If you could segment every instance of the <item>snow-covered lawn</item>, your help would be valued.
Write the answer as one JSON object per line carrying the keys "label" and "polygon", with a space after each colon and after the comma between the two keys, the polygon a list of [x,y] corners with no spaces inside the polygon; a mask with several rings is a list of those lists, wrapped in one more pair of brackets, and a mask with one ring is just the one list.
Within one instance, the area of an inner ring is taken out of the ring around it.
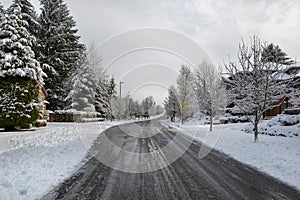
{"label": "snow-covered lawn", "polygon": [[88,151],[94,141],[101,132],[114,125],[131,122],[129,121],[118,121],[120,122],[76,123],[48,123],[48,127],[40,128],[35,131],[19,132],[0,132],[0,200],[21,200],[19,199],[30,200],[40,198],[48,191],[68,177],[86,162],[85,158]]}
{"label": "snow-covered lawn", "polygon": [[[209,125],[200,125],[196,120],[192,120],[183,125],[179,125],[179,123],[172,123],[164,121],[164,123],[175,127],[180,131],[190,136],[194,136],[198,140],[205,143],[226,154],[242,162],[250,165],[290,185],[295,187],[300,191],[300,137],[296,136],[292,137],[287,137],[263,135],[259,135],[259,142],[254,144],[254,136],[241,130],[249,126],[249,123],[244,123],[220,125],[213,126],[214,130],[212,133],[208,132]],[[290,127],[294,131],[298,131],[300,134],[300,124],[297,126]]]}

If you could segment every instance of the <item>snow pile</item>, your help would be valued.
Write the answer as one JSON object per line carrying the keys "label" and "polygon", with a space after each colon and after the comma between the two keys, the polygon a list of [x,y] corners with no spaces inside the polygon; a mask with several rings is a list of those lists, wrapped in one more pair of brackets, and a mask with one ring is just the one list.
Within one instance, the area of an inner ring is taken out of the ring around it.
{"label": "snow pile", "polygon": [[59,127],[56,129],[45,133],[41,132],[33,136],[24,139],[22,135],[14,138],[10,140],[11,146],[15,148],[16,149],[20,148],[37,147],[55,147],[59,145],[64,145],[72,142],[76,140],[80,139],[79,135],[77,132],[75,124],[74,127],[67,127],[69,128],[63,127]]}
{"label": "snow pile", "polygon": [[[250,125],[250,123],[217,125],[213,127],[214,132],[209,132],[209,125],[199,125],[195,120],[194,124],[191,122],[181,125],[178,123],[163,122],[174,127],[188,136],[195,136],[196,139],[208,145],[213,144],[212,147],[234,158],[274,177],[300,190],[300,172],[299,168],[300,164],[300,154],[298,150],[300,149],[300,137],[271,137],[267,135],[259,135],[259,142],[254,143],[254,136],[251,134],[247,134],[241,130]],[[210,141],[210,138],[218,138],[215,142]],[[298,134],[300,131],[300,127],[297,128]],[[294,126],[287,126],[287,128],[291,128]]]}

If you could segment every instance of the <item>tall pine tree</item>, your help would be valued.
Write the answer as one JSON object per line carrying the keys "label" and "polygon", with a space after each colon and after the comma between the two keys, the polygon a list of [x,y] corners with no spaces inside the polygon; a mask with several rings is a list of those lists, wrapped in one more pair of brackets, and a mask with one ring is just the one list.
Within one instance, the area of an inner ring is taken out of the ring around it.
{"label": "tall pine tree", "polygon": [[180,108],[180,103],[177,90],[175,86],[173,85],[171,85],[168,90],[168,96],[164,102],[164,106],[166,111],[166,114],[171,117],[171,121],[175,121],[175,117],[179,116],[181,111]]}
{"label": "tall pine tree", "polygon": [[73,77],[73,89],[70,93],[68,97],[72,99],[72,108],[78,111],[95,112],[95,100],[96,88],[97,80],[95,76],[95,73],[93,69],[88,60],[84,59]]}
{"label": "tall pine tree", "polygon": [[36,38],[38,33],[39,27],[40,27],[38,21],[37,22],[37,17],[38,17],[34,7],[30,2],[29,0],[13,0],[12,3],[12,5],[7,9],[9,10],[14,9],[15,6],[17,6],[21,8],[21,13],[23,20],[25,20],[27,23],[26,27],[27,31],[35,38],[32,41],[32,50],[34,51],[35,55],[35,57],[38,53]]}
{"label": "tall pine tree", "polygon": [[108,93],[108,97],[109,97],[107,101],[109,106],[107,110],[107,115],[108,119],[112,120],[114,119],[112,106],[112,102],[113,100],[116,96],[116,88],[115,79],[112,77],[109,82],[107,89]]}
{"label": "tall pine tree", "polygon": [[37,15],[34,6],[27,0],[13,0],[11,5],[8,10],[10,10],[14,8],[15,6],[19,6],[21,9],[21,13],[23,20],[24,20],[29,24],[26,26],[27,30],[31,35],[36,37],[39,24],[37,21]]}
{"label": "tall pine tree", "polygon": [[0,24],[2,21],[4,16],[5,10],[1,2],[0,3]]}
{"label": "tall pine tree", "polygon": [[40,67],[39,62],[35,59],[34,54],[31,48],[34,38],[29,33],[26,28],[28,25],[27,21],[23,19],[21,8],[17,5],[10,8],[0,26],[0,107],[0,125],[6,129],[12,129],[16,126],[21,126],[35,121],[39,116],[39,111],[43,108],[39,96],[39,88],[43,83],[43,76],[44,74]]}
{"label": "tall pine tree", "polygon": [[107,118],[109,113],[108,112],[110,105],[110,97],[108,89],[109,85],[108,78],[105,76],[99,80],[98,85],[96,89],[95,103],[95,107],[96,111],[100,113],[102,118]]}
{"label": "tall pine tree", "polygon": [[47,99],[49,102],[48,109],[55,110],[63,109],[67,104],[65,100],[72,88],[72,84],[70,80],[71,75],[75,72],[79,65],[79,61],[80,61],[85,49],[84,45],[79,42],[79,37],[77,34],[78,30],[75,28],[76,24],[71,15],[66,4],[61,0],[41,0],[42,10],[41,14],[38,19],[40,26],[37,39],[39,46],[39,52],[38,59],[41,63],[45,72],[47,73],[47,78],[45,81],[45,87],[48,93]]}
{"label": "tall pine tree", "polygon": [[261,59],[263,63],[273,62],[274,63],[282,65],[289,65],[293,64],[293,61],[287,55],[287,53],[283,52],[279,47],[278,45],[274,45],[272,42],[271,44],[265,45],[261,54]]}

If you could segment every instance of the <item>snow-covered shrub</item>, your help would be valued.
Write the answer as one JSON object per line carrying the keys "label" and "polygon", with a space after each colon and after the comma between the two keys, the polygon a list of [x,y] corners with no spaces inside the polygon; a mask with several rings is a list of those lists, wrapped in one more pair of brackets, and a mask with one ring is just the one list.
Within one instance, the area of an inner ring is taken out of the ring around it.
{"label": "snow-covered shrub", "polygon": [[300,113],[300,107],[295,107],[297,108],[292,108],[286,109],[284,110],[284,114],[293,115],[299,115]]}
{"label": "snow-covered shrub", "polygon": [[47,125],[47,120],[37,120],[34,122],[34,126],[37,127],[46,127]]}
{"label": "snow-covered shrub", "polygon": [[75,120],[75,116],[73,115],[77,114],[77,111],[75,110],[55,110],[54,113],[54,122],[74,122]]}
{"label": "snow-covered shrub", "polygon": [[234,107],[228,110],[228,112],[232,114],[233,115],[241,115],[245,113],[241,110],[241,109],[236,106],[234,106]]}
{"label": "snow-covered shrub", "polygon": [[278,125],[279,124],[285,126],[289,126],[294,125],[300,123],[300,114],[298,115],[290,115],[280,114],[282,115],[277,115],[277,116],[273,118],[268,122],[268,126]]}
{"label": "snow-covered shrub", "polygon": [[8,129],[12,129],[16,126],[22,126],[33,123],[39,116],[39,112],[41,108],[41,105],[38,99],[39,92],[39,88],[34,80],[29,78],[15,77],[9,77],[4,78],[0,78],[1,85],[0,90],[0,127]]}
{"label": "snow-covered shrub", "polygon": [[[277,116],[268,121],[262,121],[259,125],[259,134],[263,134],[273,136],[281,136],[286,137],[299,136],[300,130],[300,115],[290,115],[280,114],[282,115],[277,115]],[[249,125],[244,128],[245,133],[253,133],[253,127]]]}
{"label": "snow-covered shrub", "polygon": [[249,119],[245,116],[238,117],[236,116],[225,116],[220,118],[220,122],[221,124],[234,123],[242,123],[249,122]]}
{"label": "snow-covered shrub", "polygon": [[54,113],[54,121],[57,122],[80,122],[85,121],[82,119],[91,119],[100,118],[101,114],[97,112],[89,112],[77,111],[73,109],[69,109],[71,110],[56,110]]}

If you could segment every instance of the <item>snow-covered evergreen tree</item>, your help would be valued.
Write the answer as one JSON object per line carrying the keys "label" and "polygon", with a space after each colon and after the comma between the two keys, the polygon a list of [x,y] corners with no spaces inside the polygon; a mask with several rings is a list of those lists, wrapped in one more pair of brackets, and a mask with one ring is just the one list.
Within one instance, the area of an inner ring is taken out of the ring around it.
{"label": "snow-covered evergreen tree", "polygon": [[225,88],[222,82],[222,78],[220,74],[220,71],[215,68],[213,64],[205,60],[203,60],[201,64],[195,69],[194,78],[194,89],[196,94],[197,102],[198,102],[200,111],[210,116],[210,131],[212,131],[213,118],[216,114],[220,114],[224,111],[226,104],[226,93]]}
{"label": "snow-covered evergreen tree", "polygon": [[178,95],[181,107],[181,124],[186,119],[193,116],[193,115],[195,108],[195,97],[193,87],[193,74],[189,66],[182,65],[180,69],[178,78],[177,79],[177,85]]}
{"label": "snow-covered evergreen tree", "polygon": [[249,46],[242,42],[239,46],[239,50],[238,63],[230,62],[225,66],[231,77],[229,84],[229,96],[236,106],[246,114],[255,116],[253,117],[248,117],[254,128],[254,141],[258,141],[258,123],[268,109],[273,108],[273,103],[277,102],[281,97],[287,95],[289,80],[280,80],[282,64],[281,62],[274,62],[274,60],[265,60],[263,55],[264,49],[260,39],[255,36],[254,35]]}
{"label": "snow-covered evergreen tree", "polygon": [[0,1],[0,24],[4,19],[4,15],[6,11],[5,10],[2,3]]}
{"label": "snow-covered evergreen tree", "polygon": [[[27,30],[31,35],[36,37],[38,28],[39,28],[39,24],[37,21],[37,15],[34,6],[27,0],[13,0],[12,3],[12,5],[7,9],[9,10],[14,9],[15,6],[19,6],[21,8],[22,18],[29,24],[26,26]],[[34,40],[33,42],[35,42]]]}
{"label": "snow-covered evergreen tree", "polygon": [[45,87],[48,93],[47,99],[49,102],[48,109],[52,110],[63,109],[66,105],[65,99],[72,88],[72,85],[70,79],[71,75],[75,72],[79,65],[79,62],[85,49],[84,45],[80,44],[79,39],[80,38],[77,34],[78,30],[75,28],[76,24],[63,0],[41,0],[42,11],[38,19],[39,25],[37,41],[39,45],[38,51],[39,53],[37,58],[41,63],[48,77],[45,81]]}
{"label": "snow-covered evergreen tree", "polygon": [[25,124],[31,123],[39,117],[39,112],[42,108],[41,100],[39,98],[39,89],[43,82],[43,76],[45,75],[41,69],[39,63],[35,58],[34,53],[31,48],[34,37],[30,35],[26,28],[28,24],[26,20],[23,20],[23,16],[20,7],[16,5],[7,12],[4,21],[1,22],[0,27],[0,77],[1,81],[0,90],[0,124],[7,129],[12,129],[16,126],[21,126]]}
{"label": "snow-covered evergreen tree", "polygon": [[68,96],[66,100],[69,98],[72,99],[72,108],[78,111],[93,112],[95,112],[95,104],[96,86],[98,81],[93,67],[87,58],[84,58],[81,65],[80,66],[77,70],[72,80],[73,82],[73,89]]}
{"label": "snow-covered evergreen tree", "polygon": [[136,111],[135,104],[134,100],[131,98],[129,98],[128,106],[129,116],[132,117],[136,116],[137,115]]}
{"label": "snow-covered evergreen tree", "polygon": [[106,76],[103,76],[98,82],[97,89],[96,87],[95,103],[95,107],[96,111],[100,113],[102,118],[108,118],[108,112],[110,104],[110,97],[108,92],[109,82]]}
{"label": "snow-covered evergreen tree", "polygon": [[27,23],[27,24],[26,28],[31,35],[32,37],[33,35],[34,39],[32,42],[32,50],[34,51],[35,55],[36,58],[38,54],[38,52],[36,39],[38,32],[40,26],[37,20],[37,16],[38,17],[34,7],[30,2],[29,0],[13,0],[12,3],[8,9],[8,10],[12,10],[13,8],[17,6],[21,8],[22,17]]}
{"label": "snow-covered evergreen tree", "polygon": [[271,62],[278,63],[284,65],[290,65],[294,62],[287,56],[287,54],[280,49],[278,45],[274,45],[272,42],[271,44],[265,45],[261,54],[261,58],[262,62],[266,63]]}
{"label": "snow-covered evergreen tree", "polygon": [[180,103],[177,90],[175,86],[173,85],[171,85],[168,90],[168,96],[164,102],[164,105],[166,112],[167,115],[170,116],[171,120],[173,121],[176,119],[174,118],[179,116],[181,111],[180,106],[181,106]]}
{"label": "snow-covered evergreen tree", "polygon": [[116,97],[116,85],[114,77],[112,77],[109,82],[107,89],[108,94],[109,96],[108,101],[107,101],[109,106],[107,110],[108,119],[113,120],[114,116],[113,115],[113,103],[112,105],[113,99],[117,98]]}

